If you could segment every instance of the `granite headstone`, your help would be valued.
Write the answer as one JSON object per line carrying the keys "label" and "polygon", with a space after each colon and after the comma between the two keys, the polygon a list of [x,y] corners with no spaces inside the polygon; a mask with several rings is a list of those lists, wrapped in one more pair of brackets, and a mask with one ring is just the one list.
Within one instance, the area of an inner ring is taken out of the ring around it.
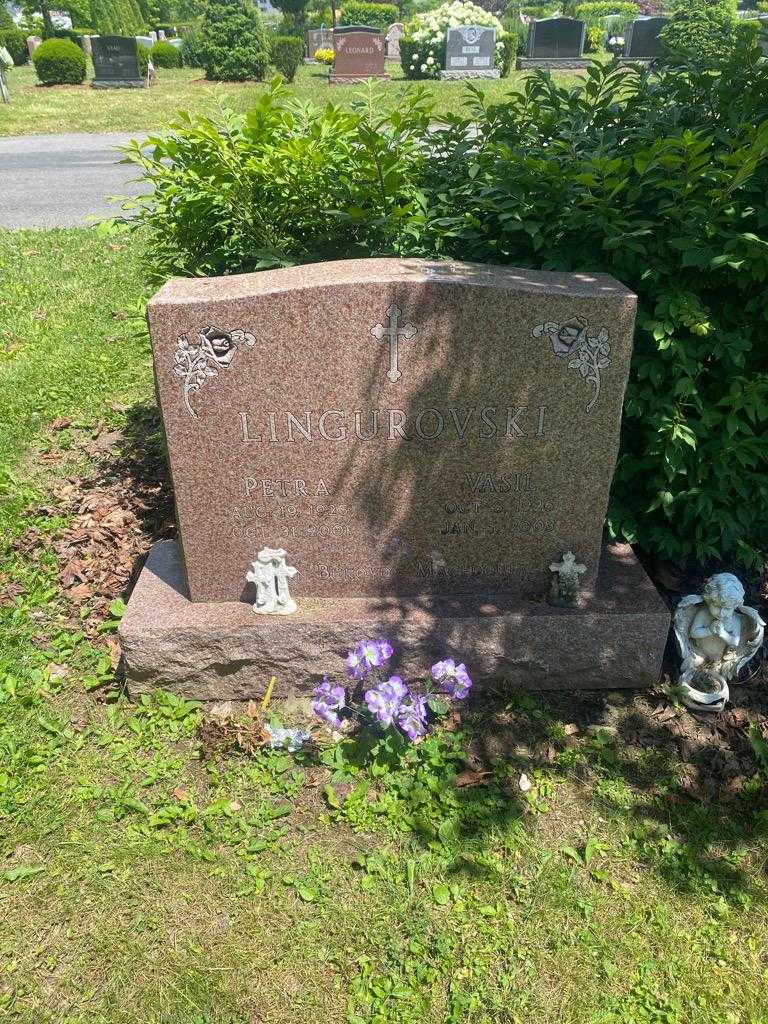
{"label": "granite headstone", "polygon": [[91,84],[95,88],[143,88],[147,83],[140,70],[138,55],[138,44],[135,37],[108,36],[100,36],[92,38],[92,54],[95,76]]}
{"label": "granite headstone", "polygon": [[474,25],[448,28],[446,39],[446,59],[445,68],[441,74],[441,78],[454,79],[473,77],[500,77],[500,71],[495,66],[495,53],[496,33],[493,27]]}
{"label": "granite headstone", "polygon": [[529,59],[560,60],[580,60],[583,55],[586,32],[586,23],[582,20],[565,17],[554,17],[532,22],[529,29],[527,54]]}
{"label": "granite headstone", "polygon": [[[341,671],[345,647],[366,636],[387,636],[402,649],[402,672],[421,667],[428,652],[470,658],[477,672],[503,674],[511,686],[637,686],[656,680],[670,616],[629,548],[602,546],[602,530],[617,451],[622,402],[630,361],[636,297],[611,277],[413,260],[373,259],[323,264],[215,279],[172,280],[151,300],[148,310],[158,397],[167,439],[181,544],[167,540],[153,547],[120,628],[130,687],[140,690],[160,683],[192,696],[209,699],[255,695],[276,674],[280,693],[306,689],[320,673]],[[290,586],[298,608],[292,615],[256,615],[246,571],[264,547],[283,554],[298,572]],[[544,601],[555,564],[574,551],[585,591],[577,608],[552,607]]]}
{"label": "granite headstone", "polygon": [[314,57],[315,52],[319,49],[333,49],[333,30],[321,28],[319,29],[312,29],[307,31],[307,56],[311,61]]}
{"label": "granite headstone", "polygon": [[400,40],[405,32],[405,25],[402,23],[394,23],[388,27],[385,37],[386,45],[386,58],[389,60],[400,60]]}
{"label": "granite headstone", "polygon": [[340,84],[364,81],[369,78],[389,78],[385,72],[386,44],[384,34],[373,28],[362,26],[345,26],[334,29],[333,38],[333,48],[335,52],[335,61],[329,80],[330,84]]}
{"label": "granite headstone", "polygon": [[623,57],[627,60],[653,60],[661,55],[663,46],[660,34],[669,19],[665,17],[639,17],[632,21],[625,30],[625,43]]}

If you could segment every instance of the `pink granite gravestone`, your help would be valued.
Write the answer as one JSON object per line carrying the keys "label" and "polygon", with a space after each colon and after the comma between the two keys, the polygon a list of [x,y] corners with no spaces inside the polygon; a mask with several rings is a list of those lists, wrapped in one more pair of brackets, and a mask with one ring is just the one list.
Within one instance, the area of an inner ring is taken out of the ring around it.
{"label": "pink granite gravestone", "polygon": [[333,46],[335,53],[335,60],[329,80],[330,84],[340,84],[360,82],[372,78],[390,78],[385,72],[386,42],[384,34],[374,29],[363,26],[346,26],[333,29]]}
{"label": "pink granite gravestone", "polygon": [[[666,635],[668,614],[629,549],[603,551],[602,536],[632,345],[636,296],[608,276],[541,273],[489,266],[378,259],[321,264],[219,279],[170,281],[151,302],[149,311],[157,389],[167,437],[181,542],[157,545],[133,595],[122,630],[129,676],[137,686],[156,678],[195,697],[248,696],[260,672],[278,671],[283,686],[307,686],[317,672],[332,671],[347,642],[386,631],[416,660],[434,641],[463,655],[477,645],[483,671],[512,670],[519,685],[617,685],[654,681]],[[278,620],[252,613],[253,594],[245,573],[262,548],[283,549],[296,573],[289,587],[299,611]],[[579,609],[554,608],[543,602],[552,580],[551,566],[570,550],[585,568]],[[632,640],[615,638],[620,614],[632,616]],[[607,637],[615,655],[598,654]]]}

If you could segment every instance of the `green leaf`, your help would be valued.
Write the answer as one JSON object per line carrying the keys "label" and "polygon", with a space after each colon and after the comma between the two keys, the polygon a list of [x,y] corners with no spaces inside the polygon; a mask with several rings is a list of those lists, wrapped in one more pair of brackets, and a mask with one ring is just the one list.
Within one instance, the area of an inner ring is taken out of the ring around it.
{"label": "green leaf", "polygon": [[451,901],[451,892],[448,886],[444,883],[438,883],[432,886],[432,897],[435,903],[440,906],[445,906]]}
{"label": "green leaf", "polygon": [[41,865],[26,865],[6,870],[3,874],[3,878],[11,882],[17,881],[37,875],[46,872],[47,868]]}

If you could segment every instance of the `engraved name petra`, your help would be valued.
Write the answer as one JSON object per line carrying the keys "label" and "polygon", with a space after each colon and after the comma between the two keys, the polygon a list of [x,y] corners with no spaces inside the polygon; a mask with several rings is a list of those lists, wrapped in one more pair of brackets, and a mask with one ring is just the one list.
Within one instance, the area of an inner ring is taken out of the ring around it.
{"label": "engraved name petra", "polygon": [[299,413],[273,412],[252,416],[245,412],[240,413],[241,439],[244,444],[310,443],[321,440],[339,443],[380,441],[391,442],[418,440],[460,442],[465,439],[484,440],[543,439],[546,435],[546,406],[542,405],[531,409],[525,407],[429,408],[414,412],[395,409],[381,409],[348,411],[337,409]]}

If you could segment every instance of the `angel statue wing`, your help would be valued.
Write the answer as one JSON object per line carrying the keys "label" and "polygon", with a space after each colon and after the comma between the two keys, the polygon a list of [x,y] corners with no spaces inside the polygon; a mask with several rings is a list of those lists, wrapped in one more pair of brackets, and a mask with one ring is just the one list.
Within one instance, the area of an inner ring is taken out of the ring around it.
{"label": "angel statue wing", "polygon": [[742,641],[737,651],[737,658],[734,676],[751,660],[761,647],[764,639],[765,623],[755,609],[742,605],[737,609],[737,613],[742,619]]}
{"label": "angel statue wing", "polygon": [[[690,632],[693,621],[699,609],[704,602],[704,598],[700,595],[687,595],[681,599],[674,613],[673,626],[682,660],[681,670],[685,671],[693,666],[691,662],[692,656],[690,645]],[[696,659],[695,653],[692,658]]]}

